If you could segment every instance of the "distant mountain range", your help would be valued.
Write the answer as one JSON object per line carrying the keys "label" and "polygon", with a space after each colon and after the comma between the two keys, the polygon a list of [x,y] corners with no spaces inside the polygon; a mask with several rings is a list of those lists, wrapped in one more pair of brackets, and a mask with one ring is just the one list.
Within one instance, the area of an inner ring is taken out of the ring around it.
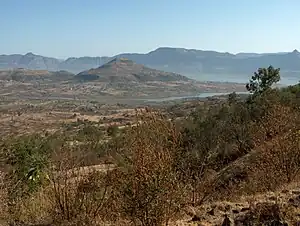
{"label": "distant mountain range", "polygon": [[0,97],[5,99],[10,98],[29,99],[61,99],[96,99],[109,98],[148,98],[153,99],[164,97],[193,96],[203,92],[220,93],[245,91],[245,84],[214,82],[202,82],[191,79],[178,73],[168,72],[150,68],[125,58],[115,58],[104,65],[75,74],[64,70],[54,71],[21,68],[5,69],[0,69]]}
{"label": "distant mountain range", "polygon": [[168,72],[172,72],[188,76],[193,78],[197,78],[205,74],[212,74],[216,75],[221,74],[226,75],[231,74],[246,75],[249,77],[258,67],[266,67],[270,65],[281,68],[282,73],[288,74],[300,78],[300,53],[296,50],[284,53],[265,53],[261,54],[253,53],[241,53],[235,54],[212,51],[207,51],[191,49],[177,48],[162,47],[148,53],[143,54],[131,53],[124,53],[111,57],[89,57],[69,58],[64,60],[36,55],[32,53],[28,53],[24,55],[19,54],[7,55],[0,55],[0,69],[21,68],[39,70],[58,71],[63,70],[78,74],[77,73],[88,70],[92,68],[98,68],[116,58],[126,58],[135,62],[138,64],[142,64],[148,67]]}
{"label": "distant mountain range", "polygon": [[135,83],[154,82],[192,82],[193,80],[179,74],[157,70],[149,68],[125,58],[114,58],[114,59],[104,64],[99,67],[90,69],[76,74],[61,70],[57,71],[50,71],[41,69],[37,70],[21,68],[5,69],[0,70],[0,80],[24,82],[30,82],[37,81],[45,83],[54,82],[62,82],[64,81],[72,83],[83,83],[87,82],[116,84],[117,83],[127,83],[131,82]]}

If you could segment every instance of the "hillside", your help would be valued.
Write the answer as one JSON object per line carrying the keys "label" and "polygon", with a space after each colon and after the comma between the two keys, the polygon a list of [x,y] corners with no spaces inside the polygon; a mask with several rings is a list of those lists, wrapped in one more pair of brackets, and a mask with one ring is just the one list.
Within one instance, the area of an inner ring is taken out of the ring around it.
{"label": "hillside", "polygon": [[22,68],[16,68],[18,69],[4,70],[0,70],[0,80],[4,80],[11,81],[9,80],[21,82],[26,82],[43,81],[47,83],[48,82],[57,82],[72,79],[74,75],[72,73],[65,71],[59,71],[53,72],[45,70],[34,70]]}
{"label": "hillside", "polygon": [[132,61],[125,58],[115,58],[109,62],[95,69],[92,69],[82,72],[75,76],[75,79],[82,81],[116,82],[138,82],[159,81],[163,82],[180,81],[187,81],[191,80],[184,76],[178,74],[152,69],[136,63]]}
{"label": "hillside", "polygon": [[210,82],[198,82],[178,74],[151,69],[142,65],[134,63],[133,61],[121,58],[122,59],[115,59],[106,64],[94,69],[87,70],[76,75],[66,71],[58,71],[36,70],[20,68],[5,70],[0,70],[0,97],[6,99],[16,98],[23,99],[87,99],[91,100],[94,99],[109,102],[122,101],[120,98],[126,102],[141,98],[152,99],[174,97],[194,96],[200,93],[207,92],[237,92],[246,90],[243,84]]}
{"label": "hillside", "polygon": [[107,63],[116,58],[125,58],[154,69],[177,73],[204,80],[203,75],[209,75],[214,76],[219,74],[225,77],[229,74],[235,74],[247,78],[251,74],[259,67],[269,65],[281,68],[282,76],[291,76],[299,80],[300,64],[300,53],[296,50],[291,52],[281,53],[265,53],[261,54],[253,53],[240,53],[236,54],[226,53],[222,53],[214,51],[207,51],[191,49],[162,47],[148,53],[143,54],[129,53],[122,53],[116,56],[108,57],[82,57],[76,58],[72,57],[65,60],[61,60],[42,56],[31,53],[23,55],[18,54],[10,55],[0,55],[0,69],[16,68],[41,69],[53,71],[64,70],[74,73],[77,73],[88,70],[91,68],[97,68]]}
{"label": "hillside", "polygon": [[88,100],[19,102],[14,104],[2,101],[0,107],[0,122],[2,138],[0,142],[0,199],[0,225],[55,225],[141,225],[150,226],[173,225],[181,226],[204,225],[208,226],[223,225],[300,225],[300,195],[299,187],[300,177],[300,118],[299,105],[300,84],[283,89],[271,89],[271,85],[263,91],[258,88],[253,95],[242,98],[233,94],[222,100],[197,100],[180,104],[158,107],[117,104],[111,105]]}

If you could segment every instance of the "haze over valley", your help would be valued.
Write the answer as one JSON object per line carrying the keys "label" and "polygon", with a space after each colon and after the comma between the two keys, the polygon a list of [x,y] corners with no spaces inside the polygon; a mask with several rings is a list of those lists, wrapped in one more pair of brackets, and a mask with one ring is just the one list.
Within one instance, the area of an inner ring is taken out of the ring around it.
{"label": "haze over valley", "polygon": [[89,69],[76,74],[66,71],[48,71],[41,68],[29,69],[23,68],[3,69],[0,73],[1,90],[2,98],[7,99],[13,98],[14,99],[69,99],[74,100],[78,99],[89,100],[94,100],[104,102],[128,101],[130,102],[145,99],[193,96],[200,94],[198,93],[245,91],[245,84],[233,83],[211,82],[202,82],[194,80],[180,74],[153,69],[125,58],[115,58],[96,68]]}
{"label": "haze over valley", "polygon": [[7,55],[0,55],[0,69],[24,68],[34,70],[39,70],[58,71],[62,70],[77,74],[83,71],[101,66],[116,58],[125,58],[154,69],[177,73],[201,81],[211,81],[234,82],[243,83],[248,82],[249,76],[258,68],[262,65],[270,65],[281,68],[282,77],[281,84],[296,84],[300,79],[300,54],[296,49],[291,52],[279,53],[267,53],[263,54],[247,53],[241,53],[235,54],[201,50],[178,48],[161,47],[148,53],[143,54],[129,53],[122,53],[115,56],[107,57],[72,57],[62,60],[45,56],[36,55],[32,53],[28,53],[24,55],[19,54]]}

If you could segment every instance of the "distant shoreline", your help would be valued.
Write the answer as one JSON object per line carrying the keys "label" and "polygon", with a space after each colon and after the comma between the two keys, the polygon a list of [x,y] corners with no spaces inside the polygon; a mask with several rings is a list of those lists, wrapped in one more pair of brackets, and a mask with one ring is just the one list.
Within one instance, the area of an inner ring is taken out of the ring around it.
{"label": "distant shoreline", "polygon": [[[144,99],[145,100],[148,102],[161,102],[168,101],[179,100],[186,99],[201,98],[205,98],[217,96],[221,96],[228,95],[233,92],[224,92],[220,93],[214,92],[209,92],[205,93],[201,93],[197,95],[189,96],[181,96],[175,97],[177,96],[162,98]],[[234,92],[237,94],[249,94],[249,92]],[[138,99],[141,100],[143,99]]]}

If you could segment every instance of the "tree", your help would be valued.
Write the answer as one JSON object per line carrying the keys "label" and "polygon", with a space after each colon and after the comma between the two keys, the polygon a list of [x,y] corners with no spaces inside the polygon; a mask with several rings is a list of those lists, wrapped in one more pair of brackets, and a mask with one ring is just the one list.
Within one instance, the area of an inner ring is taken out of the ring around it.
{"label": "tree", "polygon": [[246,89],[251,93],[256,94],[260,94],[265,91],[272,87],[272,85],[280,81],[280,68],[275,69],[273,66],[269,66],[268,68],[259,68],[254,74],[250,80],[250,82],[246,85]]}
{"label": "tree", "polygon": [[232,92],[234,93],[230,93],[228,97],[228,101],[230,105],[236,103],[237,101],[237,96],[236,92]]}

